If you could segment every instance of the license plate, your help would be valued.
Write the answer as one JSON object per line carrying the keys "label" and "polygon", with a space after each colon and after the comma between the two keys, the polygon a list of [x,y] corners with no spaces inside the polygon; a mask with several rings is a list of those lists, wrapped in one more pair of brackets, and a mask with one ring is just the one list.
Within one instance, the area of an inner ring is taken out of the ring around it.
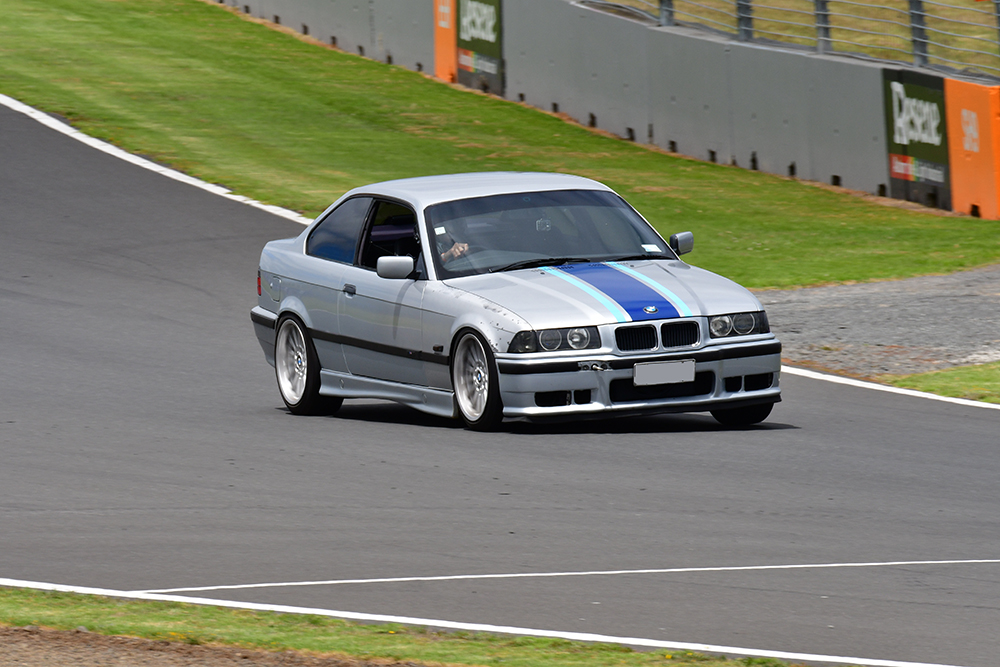
{"label": "license plate", "polygon": [[688,382],[693,381],[695,376],[695,360],[684,360],[681,361],[639,363],[634,366],[634,375],[633,380],[635,386],[641,386]]}

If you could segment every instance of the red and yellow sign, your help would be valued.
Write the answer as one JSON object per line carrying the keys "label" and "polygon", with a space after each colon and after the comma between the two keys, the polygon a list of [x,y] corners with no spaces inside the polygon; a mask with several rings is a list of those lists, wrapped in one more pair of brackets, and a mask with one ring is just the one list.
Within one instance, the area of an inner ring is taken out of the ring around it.
{"label": "red and yellow sign", "polygon": [[952,210],[974,214],[991,219],[1000,219],[1000,87],[975,84],[946,78],[945,86],[946,112],[952,182]]}

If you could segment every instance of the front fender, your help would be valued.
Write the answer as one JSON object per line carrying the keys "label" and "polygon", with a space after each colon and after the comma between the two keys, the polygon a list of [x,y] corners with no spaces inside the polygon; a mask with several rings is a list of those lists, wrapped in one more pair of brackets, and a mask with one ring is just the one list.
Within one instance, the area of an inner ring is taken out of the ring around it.
{"label": "front fender", "polygon": [[520,331],[530,328],[526,320],[500,305],[471,293],[465,292],[462,301],[466,306],[452,322],[450,336],[453,344],[459,332],[465,329],[472,329],[481,334],[495,354],[506,351],[514,335]]}

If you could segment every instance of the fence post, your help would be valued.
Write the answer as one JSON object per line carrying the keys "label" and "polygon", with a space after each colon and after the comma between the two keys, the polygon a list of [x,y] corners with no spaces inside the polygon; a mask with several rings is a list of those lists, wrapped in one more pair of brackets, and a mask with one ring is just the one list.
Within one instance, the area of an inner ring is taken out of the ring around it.
{"label": "fence post", "polygon": [[918,66],[926,66],[928,63],[928,41],[925,28],[926,27],[923,0],[909,0],[909,10],[911,26],[911,37],[913,52],[914,64]]}
{"label": "fence post", "polygon": [[[673,0],[660,0],[659,11],[659,15],[660,25],[669,26],[674,26],[674,11]],[[994,1],[1000,3],[1000,0],[996,0]]]}
{"label": "fence post", "polygon": [[998,32],[998,45],[1000,45],[1000,0],[993,0],[994,7],[997,26]]}
{"label": "fence post", "polygon": [[738,41],[752,41],[753,37],[753,33],[752,0],[736,0]]}
{"label": "fence post", "polygon": [[[814,0],[815,10],[815,19],[817,39],[817,51],[821,54],[827,53],[832,51],[830,24],[830,18],[828,0]],[[994,1],[1000,3],[1000,0]]]}

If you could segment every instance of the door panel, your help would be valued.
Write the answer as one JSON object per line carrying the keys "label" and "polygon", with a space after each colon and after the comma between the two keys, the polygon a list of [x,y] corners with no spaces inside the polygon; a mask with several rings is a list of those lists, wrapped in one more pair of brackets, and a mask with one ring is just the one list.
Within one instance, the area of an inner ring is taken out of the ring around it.
{"label": "door panel", "polygon": [[371,210],[355,265],[346,269],[339,311],[339,323],[348,369],[355,375],[412,384],[425,385],[426,381],[421,352],[421,303],[426,280],[380,278],[376,273],[377,261],[382,256],[408,255],[417,260],[421,257],[416,225],[416,216],[408,206],[400,202],[377,199]]}
{"label": "door panel", "polygon": [[302,280],[296,287],[297,295],[305,306],[313,328],[313,339],[321,367],[329,370],[346,372],[347,368],[339,335],[339,303],[342,298],[343,276],[355,258],[360,235],[372,207],[373,198],[361,196],[346,200],[329,213],[311,232],[306,242],[305,255],[301,258]]}
{"label": "door panel", "polygon": [[[321,367],[330,370],[345,372],[347,369],[341,344],[337,341],[336,336],[339,330],[338,319],[339,302],[342,298],[343,273],[349,267],[343,264],[313,257],[304,256],[301,261],[307,270],[303,273],[308,278],[304,281],[297,281],[294,288],[297,296],[305,306],[311,323],[313,341]],[[291,296],[290,288],[286,286],[286,292]]]}
{"label": "door panel", "polygon": [[353,296],[349,288],[342,291],[339,309],[339,323],[348,370],[355,375],[412,384],[426,385],[426,376],[422,359],[421,304],[426,281],[382,279],[373,271],[358,267],[347,267],[343,277],[344,284],[353,286]]}

